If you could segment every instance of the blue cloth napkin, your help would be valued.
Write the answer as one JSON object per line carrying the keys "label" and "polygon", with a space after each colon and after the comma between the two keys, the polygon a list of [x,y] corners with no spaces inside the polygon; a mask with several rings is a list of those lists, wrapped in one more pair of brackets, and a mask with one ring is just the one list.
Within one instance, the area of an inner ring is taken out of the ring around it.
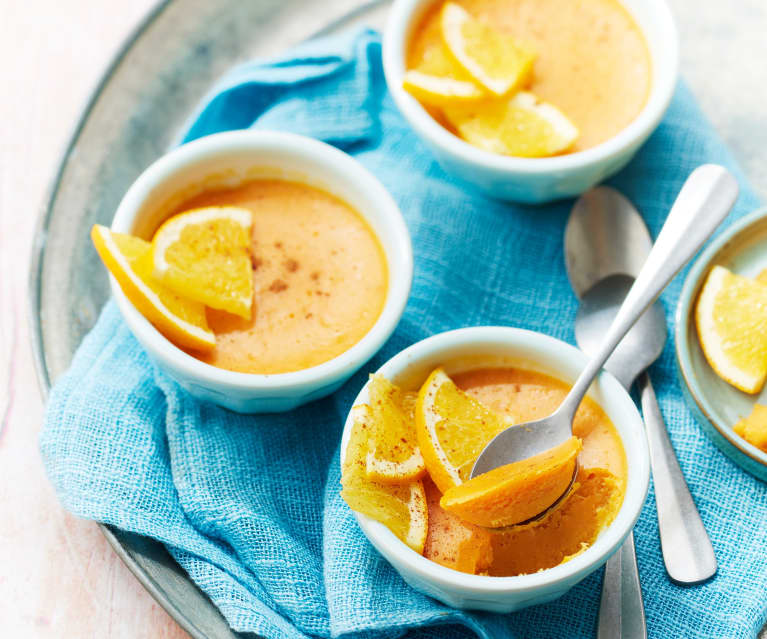
{"label": "blue cloth napkin", "polygon": [[[413,292],[398,329],[378,355],[333,396],[280,416],[242,416],[192,399],[153,366],[109,302],[51,395],[40,443],[45,466],[62,502],[73,513],[158,539],[220,609],[234,629],[275,637],[464,637],[593,637],[602,571],[593,574],[556,602],[507,615],[455,611],[411,590],[366,541],[339,495],[339,437],[347,411],[368,374],[405,346],[438,332],[465,326],[503,324],[533,329],[572,342],[576,302],[565,276],[562,231],[572,203],[567,201],[539,208],[494,202],[453,184],[397,112],[384,86],[378,34],[365,30],[334,39],[311,42],[282,57],[243,65],[225,76],[193,119],[184,141],[226,129],[250,127],[290,130],[329,141],[351,152],[385,184],[401,206],[416,249]],[[702,433],[682,399],[670,342],[651,372],[678,456],[715,548],[720,566],[718,576],[701,587],[676,587],[666,578],[659,546],[653,490],[635,530],[650,637],[708,637],[753,638],[765,620],[767,608],[767,488],[724,457]],[[740,172],[682,84],[662,125],[633,161],[612,183],[637,204],[655,235],[687,174],[702,162],[718,162]],[[741,177],[742,195],[732,217],[751,211],[758,202]],[[662,297],[670,324],[682,277]]]}

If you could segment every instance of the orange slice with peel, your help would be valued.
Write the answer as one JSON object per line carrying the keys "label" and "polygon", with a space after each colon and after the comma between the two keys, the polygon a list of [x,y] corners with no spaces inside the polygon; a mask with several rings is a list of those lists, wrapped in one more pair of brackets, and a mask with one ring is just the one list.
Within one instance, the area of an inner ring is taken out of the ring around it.
{"label": "orange slice with peel", "polygon": [[438,368],[431,373],[419,391],[416,409],[416,430],[419,446],[427,469],[433,481],[443,493],[467,480],[476,459],[488,441],[514,423],[511,418],[494,412],[458,388],[442,369]]}
{"label": "orange slice with peel", "polygon": [[496,96],[503,96],[523,86],[530,78],[536,56],[533,52],[510,36],[499,31],[491,26],[474,19],[464,8],[453,2],[446,2],[442,9],[440,21],[442,39],[450,53],[461,67],[480,85]]}
{"label": "orange slice with peel", "polygon": [[216,339],[207,322],[204,304],[183,298],[156,281],[152,275],[152,263],[151,244],[137,237],[113,232],[107,227],[97,224],[92,227],[91,237],[95,247],[104,264],[115,278],[125,294],[141,314],[145,317],[164,335],[175,344],[192,349],[205,351],[215,347]]}
{"label": "orange slice with peel", "polygon": [[403,78],[403,87],[418,100],[424,103],[439,106],[452,103],[478,100],[484,94],[474,83],[428,74],[416,69],[407,71]]}
{"label": "orange slice with peel", "polygon": [[444,116],[464,140],[477,147],[493,153],[518,157],[548,157],[565,151],[573,145],[579,134],[577,127],[555,106],[541,100],[530,92],[520,91],[509,99],[476,102],[470,105],[452,105],[444,107]]}
{"label": "orange slice with peel", "polygon": [[402,484],[386,484],[370,480],[367,476],[367,456],[371,435],[372,416],[369,405],[359,405],[352,408],[353,424],[342,468],[342,488],[341,495],[352,510],[364,514],[386,526],[402,541],[418,553],[423,552],[428,530],[428,510],[423,484],[419,479]]}
{"label": "orange slice with peel", "polygon": [[155,233],[152,242],[155,277],[178,294],[213,308],[229,312],[247,319],[251,317],[253,294],[253,277],[250,257],[252,218],[251,211],[239,207],[221,206],[196,209],[175,215],[166,221]]}
{"label": "orange slice with peel", "polygon": [[468,522],[480,526],[491,528],[501,528],[526,521],[544,512],[564,494],[572,480],[578,454],[582,448],[581,440],[574,436],[561,444],[535,456],[491,470],[447,491],[440,501],[441,507]]}
{"label": "orange slice with peel", "polygon": [[366,474],[369,479],[386,483],[405,483],[422,477],[426,471],[423,458],[418,447],[415,429],[415,408],[414,393],[406,393],[380,374],[370,376],[369,391],[370,436],[366,463]]}
{"label": "orange slice with peel", "polygon": [[767,284],[733,273],[721,266],[713,266],[701,290],[695,309],[695,321],[699,339],[705,357],[717,375],[740,390],[753,394],[759,392],[767,379]]}
{"label": "orange slice with peel", "polygon": [[417,99],[423,103],[439,106],[476,100],[481,98],[487,94],[452,57],[443,42],[439,42],[425,49],[421,59],[415,68],[406,71],[403,78],[403,87]]}

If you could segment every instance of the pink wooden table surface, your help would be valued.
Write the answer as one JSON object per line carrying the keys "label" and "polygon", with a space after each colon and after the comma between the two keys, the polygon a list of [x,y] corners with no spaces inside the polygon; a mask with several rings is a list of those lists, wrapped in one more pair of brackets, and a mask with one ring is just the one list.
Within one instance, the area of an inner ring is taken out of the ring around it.
{"label": "pink wooden table surface", "polygon": [[0,115],[2,135],[0,145],[0,365],[7,356],[13,357],[12,402],[0,432],[0,637],[43,637],[174,638],[188,636],[151,598],[112,551],[94,523],[74,518],[61,508],[45,476],[36,447],[42,415],[42,405],[31,354],[27,316],[27,274],[32,234],[42,200],[62,149],[88,95],[117,48],[155,0],[124,0],[115,3],[98,0],[0,0],[0,77],[3,81]]}

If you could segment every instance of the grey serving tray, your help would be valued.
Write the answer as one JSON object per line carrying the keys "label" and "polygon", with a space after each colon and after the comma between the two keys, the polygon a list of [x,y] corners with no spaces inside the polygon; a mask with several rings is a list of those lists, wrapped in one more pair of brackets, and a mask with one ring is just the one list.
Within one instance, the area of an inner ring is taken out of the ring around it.
{"label": "grey serving tray", "polygon": [[[86,232],[94,222],[109,223],[122,196],[139,173],[175,141],[197,103],[229,67],[255,57],[274,54],[312,36],[331,33],[363,23],[380,28],[391,0],[162,0],[132,34],[107,69],[72,133],[39,219],[30,273],[31,331],[41,387],[45,391],[67,367],[84,334],[90,329],[108,296],[108,281]],[[716,0],[671,0],[682,33],[682,69],[712,120],[756,183],[757,191],[767,196],[767,184],[759,180],[767,139],[767,127],[757,127],[767,95],[767,65],[757,65],[755,55],[762,43],[767,7],[763,0],[739,0],[737,11]],[[178,623],[195,639],[247,636],[233,632],[210,600],[192,583],[159,542],[103,525],[106,538],[137,578]],[[749,61],[711,82],[711,68],[721,68],[720,52],[727,49],[730,59]]]}

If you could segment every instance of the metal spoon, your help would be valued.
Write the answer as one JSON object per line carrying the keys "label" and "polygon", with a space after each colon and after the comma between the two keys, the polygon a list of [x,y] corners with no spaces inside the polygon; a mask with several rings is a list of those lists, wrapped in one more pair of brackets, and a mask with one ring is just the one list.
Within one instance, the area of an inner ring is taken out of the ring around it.
{"label": "metal spoon", "polygon": [[[650,235],[640,215],[627,199],[610,187],[597,187],[583,195],[575,204],[565,232],[565,261],[572,288],[582,302],[575,323],[576,342],[585,353],[593,352],[612,319],[652,246]],[[651,461],[656,488],[661,542],[667,569],[672,580],[682,583],[696,583],[716,573],[716,560],[707,534],[684,481],[668,437],[649,377],[646,373],[641,380],[643,412],[651,442]],[[602,588],[596,639],[642,639],[646,637],[646,626],[633,537],[631,533],[619,551],[607,561]],[[667,331],[662,306],[657,302],[648,309],[620,343],[604,367],[628,389],[639,374],[660,355],[666,340]],[[606,248],[604,237],[611,237],[614,242]],[[661,494],[659,486],[671,487]],[[668,532],[672,521],[675,529]]]}
{"label": "metal spoon", "polygon": [[736,200],[738,191],[736,180],[725,168],[715,165],[704,165],[695,170],[688,178],[678,196],[655,244],[597,352],[581,373],[559,408],[549,417],[508,428],[492,439],[481,452],[472,470],[472,478],[503,465],[531,457],[560,443],[571,436],[574,415],[590,385],[620,341],[642,314],[655,300],[677,272],[688,262],[724,218]]}
{"label": "metal spoon", "polygon": [[[706,580],[715,574],[717,566],[713,548],[681,471],[673,448],[669,439],[649,376],[644,375],[640,381],[642,407],[649,440],[652,470],[655,487],[661,545],[666,568],[671,579],[678,584],[693,584]],[[632,264],[617,265],[612,274],[598,281],[586,291],[575,290],[582,299],[575,325],[576,343],[586,354],[594,353],[634,281]],[[605,366],[628,390],[640,374],[660,356],[666,341],[667,331],[662,307],[656,302],[640,319],[621,342]],[[624,205],[613,210],[614,219],[635,215],[641,224],[641,216],[625,198]],[[587,215],[577,219],[571,217],[571,222],[587,226],[591,220]],[[633,239],[614,234],[615,242],[628,244]],[[567,260],[568,274],[578,267]],[[571,236],[566,235],[566,243]]]}
{"label": "metal spoon", "polygon": [[[569,281],[579,299],[597,283],[612,275],[624,273],[634,275],[638,273],[652,247],[652,240],[643,220],[630,202],[613,188],[601,186],[590,190],[576,201],[565,231],[565,260]],[[603,579],[597,627],[597,639],[647,639],[645,614],[632,531],[627,537],[622,546],[607,562]],[[660,306],[657,300],[644,314],[621,342],[605,365],[605,369],[613,373],[626,370],[628,362],[624,360],[631,349],[626,346],[637,333],[637,328],[648,315],[657,314]],[[576,320],[576,343],[587,353],[586,343],[591,347],[591,338],[579,330],[578,318],[583,312],[580,308]],[[656,344],[640,351],[646,361],[659,349]],[[628,387],[624,379],[618,379]]]}

